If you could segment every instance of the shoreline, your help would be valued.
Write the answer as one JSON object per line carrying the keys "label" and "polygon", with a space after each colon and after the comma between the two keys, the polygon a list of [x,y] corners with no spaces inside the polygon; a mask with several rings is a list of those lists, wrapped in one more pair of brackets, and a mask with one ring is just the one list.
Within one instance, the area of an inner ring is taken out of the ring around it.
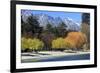
{"label": "shoreline", "polygon": [[[44,54],[42,53],[48,54],[50,55],[40,55],[32,53],[27,53],[25,54],[30,54],[31,56],[21,56],[21,60],[24,61],[21,63],[26,62],[31,62],[29,61],[36,62],[41,62],[41,60],[46,60],[58,58],[65,57],[74,56],[72,57],[76,56],[89,55],[90,55],[90,52],[80,52],[72,53],[58,52],[50,51],[47,51],[43,52],[38,52],[42,54]],[[24,54],[24,53],[23,52],[23,54]],[[32,56],[32,55],[33,55],[34,56]]]}

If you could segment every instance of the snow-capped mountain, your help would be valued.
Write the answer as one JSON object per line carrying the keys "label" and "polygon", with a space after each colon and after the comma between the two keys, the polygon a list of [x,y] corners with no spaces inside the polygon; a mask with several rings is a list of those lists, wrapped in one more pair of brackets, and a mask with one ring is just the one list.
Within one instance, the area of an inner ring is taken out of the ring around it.
{"label": "snow-capped mountain", "polygon": [[38,17],[38,21],[40,25],[41,26],[46,27],[46,26],[49,22],[49,17],[45,14],[40,14]]}
{"label": "snow-capped mountain", "polygon": [[[75,21],[68,17],[63,19],[60,17],[55,17],[55,18],[46,14],[33,14],[33,16],[37,17],[38,21],[41,27],[42,26],[44,29],[48,23],[49,24],[50,24],[54,27],[60,26],[58,25],[62,23],[62,22],[66,24],[67,27],[66,28],[67,30],[78,31],[80,30],[80,28],[79,24],[75,22]],[[22,18],[26,23],[26,21],[28,17],[29,16],[31,15],[29,14],[23,14]]]}
{"label": "snow-capped mountain", "polygon": [[51,16],[49,16],[45,14],[40,14],[38,19],[40,26],[43,26],[45,28],[47,24],[51,24],[54,28],[56,25],[56,27],[63,22],[61,18],[59,17],[54,18]]}
{"label": "snow-capped mountain", "polygon": [[28,17],[31,16],[32,12],[31,11],[21,10],[21,15],[24,22],[26,22]]}
{"label": "snow-capped mountain", "polygon": [[79,24],[74,22],[72,19],[67,18],[63,20],[64,22],[67,26],[67,30],[79,31],[80,29]]}

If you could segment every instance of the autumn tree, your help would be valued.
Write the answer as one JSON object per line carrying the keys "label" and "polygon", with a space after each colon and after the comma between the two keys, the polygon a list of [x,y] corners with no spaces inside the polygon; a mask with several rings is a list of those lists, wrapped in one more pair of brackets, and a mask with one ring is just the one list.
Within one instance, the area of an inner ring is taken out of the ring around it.
{"label": "autumn tree", "polygon": [[87,41],[86,35],[81,32],[72,32],[68,33],[67,37],[64,39],[66,43],[66,46],[73,49],[81,49],[83,46]]}
{"label": "autumn tree", "polygon": [[66,48],[66,44],[63,38],[58,38],[52,41],[52,47],[54,50],[59,49],[60,50],[64,50]]}
{"label": "autumn tree", "polygon": [[29,43],[29,49],[30,49],[36,52],[37,54],[37,51],[43,48],[44,44],[43,42],[38,39],[34,38],[35,39],[31,39],[29,38],[27,42]]}
{"label": "autumn tree", "polygon": [[21,39],[21,50],[25,50],[29,48],[28,44],[30,43],[27,42],[27,38],[23,37]]}
{"label": "autumn tree", "polygon": [[22,37],[21,40],[21,47],[22,51],[24,49],[29,49],[35,51],[37,54],[37,51],[43,48],[44,44],[43,42],[36,38],[31,39],[33,38],[26,38]]}

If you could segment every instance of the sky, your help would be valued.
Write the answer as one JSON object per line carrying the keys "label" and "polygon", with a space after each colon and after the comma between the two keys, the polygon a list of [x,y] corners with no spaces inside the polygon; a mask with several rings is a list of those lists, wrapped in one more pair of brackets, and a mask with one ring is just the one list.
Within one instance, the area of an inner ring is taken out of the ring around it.
{"label": "sky", "polygon": [[82,13],[76,12],[66,12],[56,11],[58,12],[54,11],[44,11],[40,10],[42,11],[38,10],[23,10],[21,11],[26,11],[27,13],[38,14],[46,14],[55,18],[55,17],[59,17],[63,19],[64,18],[69,18],[76,22],[80,24],[82,20]]}

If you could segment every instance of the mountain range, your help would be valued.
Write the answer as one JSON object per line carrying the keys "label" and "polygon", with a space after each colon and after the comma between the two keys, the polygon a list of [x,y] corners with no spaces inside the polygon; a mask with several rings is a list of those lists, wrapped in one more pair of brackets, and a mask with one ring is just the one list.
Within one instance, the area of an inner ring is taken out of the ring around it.
{"label": "mountain range", "polygon": [[[80,31],[80,24],[75,22],[75,21],[68,17],[64,18],[64,19],[60,17],[53,17],[46,14],[41,14],[43,13],[39,14],[33,14],[33,16],[35,16],[37,18],[40,25],[41,26],[45,28],[47,24],[50,24],[54,27],[56,27],[63,22],[65,24],[66,24],[67,27],[65,28],[68,30],[76,31]],[[22,17],[23,21],[26,22],[27,18],[31,15],[27,14],[23,14]]]}

